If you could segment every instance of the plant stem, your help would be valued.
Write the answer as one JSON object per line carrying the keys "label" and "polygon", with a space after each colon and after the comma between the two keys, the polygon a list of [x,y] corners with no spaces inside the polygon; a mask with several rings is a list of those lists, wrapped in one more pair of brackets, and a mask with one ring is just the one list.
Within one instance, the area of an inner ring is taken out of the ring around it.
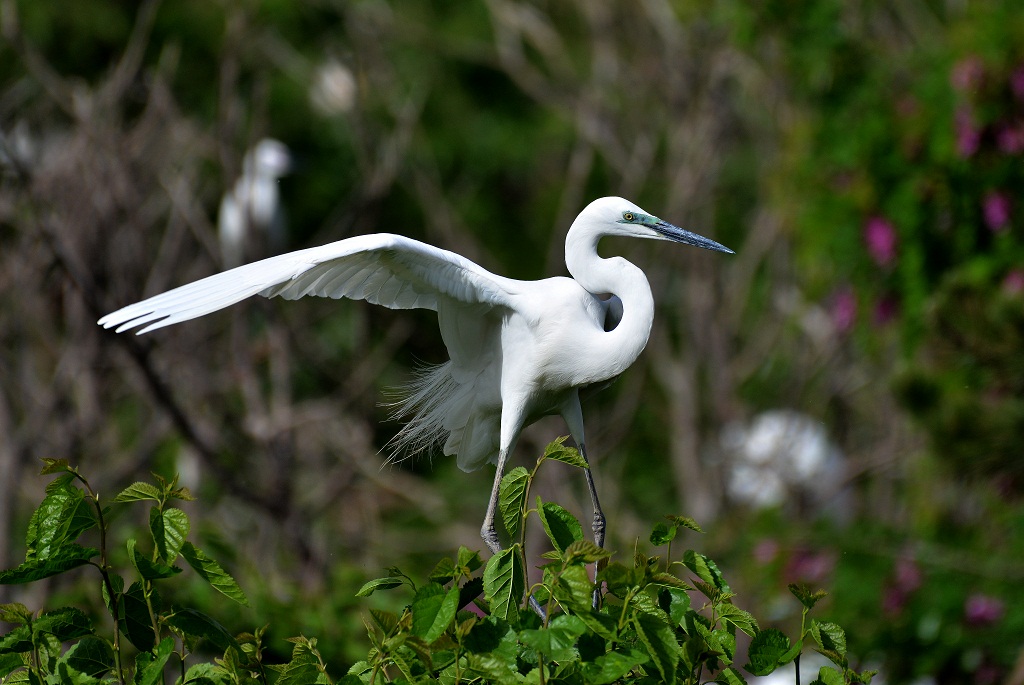
{"label": "plant stem", "polygon": [[114,625],[113,650],[118,685],[125,685],[120,645],[120,622],[118,616],[118,611],[120,599],[115,592],[110,577],[107,556],[107,529],[99,496],[91,487],[87,480],[78,473],[72,469],[71,473],[82,482],[88,492],[97,513],[100,542],[100,563],[98,567],[112,607],[111,613]]}

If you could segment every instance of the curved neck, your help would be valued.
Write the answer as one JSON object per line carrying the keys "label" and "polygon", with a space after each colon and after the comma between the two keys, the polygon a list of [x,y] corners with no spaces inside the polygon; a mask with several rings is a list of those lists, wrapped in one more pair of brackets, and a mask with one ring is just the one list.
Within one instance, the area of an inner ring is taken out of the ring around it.
{"label": "curved neck", "polygon": [[602,258],[597,253],[597,243],[606,233],[593,223],[576,219],[566,237],[565,255],[567,269],[577,283],[589,292],[598,296],[614,294],[622,301],[623,315],[619,325],[599,337],[603,358],[613,362],[611,366],[613,371],[604,380],[618,375],[634,362],[648,342],[654,314],[654,302],[648,281],[641,270],[622,257]]}

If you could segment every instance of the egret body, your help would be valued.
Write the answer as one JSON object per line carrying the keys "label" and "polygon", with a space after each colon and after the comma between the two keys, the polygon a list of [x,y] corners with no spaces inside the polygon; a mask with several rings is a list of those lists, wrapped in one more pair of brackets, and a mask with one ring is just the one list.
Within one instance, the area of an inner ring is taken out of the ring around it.
{"label": "egret body", "polygon": [[232,188],[222,199],[218,215],[218,236],[224,265],[234,267],[244,263],[246,252],[253,253],[249,244],[258,239],[258,233],[264,234],[264,247],[275,253],[284,242],[284,216],[280,206],[278,180],[290,171],[291,165],[291,156],[288,149],[282,142],[268,138],[260,140],[244,157],[242,174]]}
{"label": "egret body", "polygon": [[[139,334],[214,312],[255,294],[295,299],[308,295],[362,300],[396,309],[420,308],[435,309],[450,360],[426,371],[412,384],[398,411],[408,421],[397,438],[400,446],[419,449],[442,442],[445,455],[456,455],[459,467],[469,472],[491,461],[497,466],[481,534],[492,553],[501,550],[494,523],[502,475],[523,427],[546,415],[561,414],[585,460],[586,447],[579,389],[614,379],[634,362],[647,343],[654,316],[654,299],[644,272],[622,257],[601,258],[596,249],[601,237],[624,236],[671,241],[723,252],[733,252],[720,244],[662,221],[622,198],[608,197],[593,201],[578,216],[566,234],[566,265],[572,278],[558,277],[531,282],[496,276],[463,256],[391,233],[359,236],[270,258],[225,271],[118,310],[98,320],[100,325],[122,331],[142,326]],[[603,546],[605,523],[590,468],[585,471],[593,505],[595,543]]]}

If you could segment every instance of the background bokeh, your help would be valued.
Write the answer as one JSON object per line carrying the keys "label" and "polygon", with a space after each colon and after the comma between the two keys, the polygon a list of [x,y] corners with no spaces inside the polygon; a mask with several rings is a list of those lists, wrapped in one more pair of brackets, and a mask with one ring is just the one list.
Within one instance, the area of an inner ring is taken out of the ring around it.
{"label": "background bokeh", "polygon": [[[382,467],[397,426],[381,402],[420,365],[445,358],[432,313],[384,311],[358,302],[258,300],[141,338],[102,331],[95,319],[118,307],[219,270],[228,260],[218,237],[218,208],[259,140],[272,136],[290,149],[291,171],[279,180],[283,238],[251,233],[246,258],[376,231],[400,233],[457,251],[502,274],[525,279],[564,273],[561,244],[572,217],[591,199],[612,193],[737,250],[735,258],[633,240],[603,244],[644,268],[659,307],[649,346],[632,370],[584,405],[592,458],[610,525],[610,546],[628,556],[663,513],[692,515],[710,532],[692,543],[719,561],[748,610],[787,627],[800,617],[785,584],[800,579],[830,590],[821,612],[847,628],[852,654],[890,683],[1024,683],[1024,239],[1024,10],[1018,0],[808,0],[605,0],[402,0],[142,0],[0,1],[0,568],[18,565],[27,518],[43,491],[40,457],[66,457],[107,494],[153,471],[180,477],[201,499],[188,507],[205,546],[217,552],[254,601],[251,611],[224,606],[199,587],[181,587],[237,632],[267,623],[278,651],[293,634],[315,635],[338,671],[366,652],[356,588],[390,564],[420,572],[462,545],[479,548],[478,529],[493,471],[460,474],[451,460],[425,458]],[[0,590],[0,598],[37,608],[97,594],[64,580]],[[553,465],[539,492],[588,517],[583,479]],[[566,428],[548,419],[527,430],[517,452],[521,464]]]}

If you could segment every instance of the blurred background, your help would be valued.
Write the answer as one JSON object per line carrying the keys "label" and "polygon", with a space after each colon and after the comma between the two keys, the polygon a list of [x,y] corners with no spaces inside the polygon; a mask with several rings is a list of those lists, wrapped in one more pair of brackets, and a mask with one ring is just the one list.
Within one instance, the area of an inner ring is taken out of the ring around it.
{"label": "blurred background", "polygon": [[[315,635],[338,673],[367,649],[355,589],[393,564],[418,577],[460,545],[482,548],[478,533],[493,470],[464,474],[443,457],[384,466],[387,442],[399,429],[382,402],[421,365],[446,358],[432,312],[394,312],[353,302],[258,300],[141,338],[102,331],[95,319],[121,306],[244,261],[374,231],[398,232],[460,253],[501,274],[524,279],[564,274],[563,235],[578,211],[596,196],[622,194],[658,216],[731,246],[736,257],[632,241],[606,243],[647,271],[659,307],[649,346],[632,370],[585,405],[592,461],[609,521],[609,546],[628,558],[664,513],[692,515],[710,532],[685,541],[718,561],[746,610],[793,631],[800,613],[785,584],[801,580],[831,592],[815,614],[844,625],[859,666],[881,668],[886,683],[1024,683],[1024,199],[1024,9],[1018,0],[712,0],[403,0],[144,0],[0,1],[0,568],[20,563],[28,517],[43,494],[39,457],[67,457],[107,496],[153,472],[179,476],[201,499],[187,505],[201,541],[240,581],[254,608],[236,609],[181,580],[181,590],[236,632],[269,623],[273,647],[286,655],[289,635]],[[41,607],[98,601],[93,573],[79,580],[0,588],[0,599]],[[554,463],[537,490],[590,520],[583,478]],[[559,420],[543,420],[524,433],[515,462],[529,465],[547,441],[567,431]]]}

